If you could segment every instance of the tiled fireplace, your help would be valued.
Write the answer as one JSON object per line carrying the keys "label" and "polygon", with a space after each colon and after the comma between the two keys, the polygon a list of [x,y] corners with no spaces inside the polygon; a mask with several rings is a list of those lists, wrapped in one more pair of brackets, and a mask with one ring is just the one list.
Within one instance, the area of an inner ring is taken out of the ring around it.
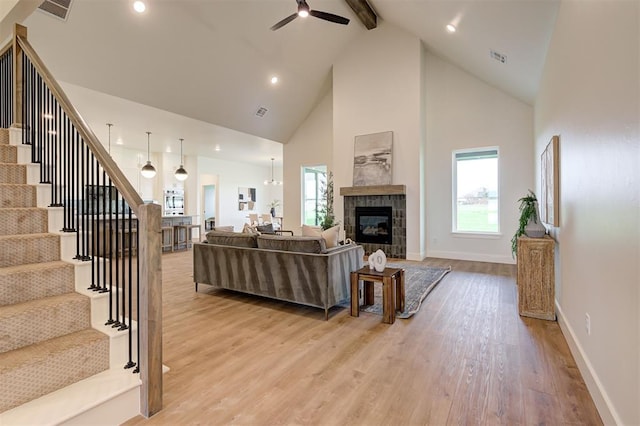
{"label": "tiled fireplace", "polygon": [[344,197],[344,220],[345,236],[363,246],[366,255],[381,249],[388,258],[406,258],[406,187],[402,185],[382,185],[378,186],[346,187],[340,188],[340,195]]}

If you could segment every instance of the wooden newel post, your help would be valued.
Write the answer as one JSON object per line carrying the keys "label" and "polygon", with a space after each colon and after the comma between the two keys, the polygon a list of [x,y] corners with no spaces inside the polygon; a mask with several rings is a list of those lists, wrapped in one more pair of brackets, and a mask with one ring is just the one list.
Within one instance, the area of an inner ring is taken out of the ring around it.
{"label": "wooden newel post", "polygon": [[26,27],[16,23],[14,27],[13,46],[13,80],[14,84],[13,89],[13,119],[12,127],[22,127],[23,120],[22,113],[23,74],[23,70],[22,49],[18,42],[18,37],[26,39],[27,37],[27,29]]}
{"label": "wooden newel post", "polygon": [[138,214],[140,228],[139,233],[140,291],[139,331],[140,341],[140,371],[142,385],[140,399],[141,414],[146,417],[150,417],[162,409],[163,388],[162,365],[162,284],[161,251],[161,207],[156,204],[145,204],[140,206]]}

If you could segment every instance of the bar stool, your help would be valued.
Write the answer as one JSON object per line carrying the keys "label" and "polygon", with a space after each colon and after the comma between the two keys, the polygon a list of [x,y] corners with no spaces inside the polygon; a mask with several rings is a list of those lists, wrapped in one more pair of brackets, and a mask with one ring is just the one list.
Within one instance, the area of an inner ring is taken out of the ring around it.
{"label": "bar stool", "polygon": [[195,228],[199,229],[198,230],[198,242],[201,238],[201,225],[199,224],[187,224],[189,225],[184,225],[186,229],[186,239],[187,249],[191,247],[192,247],[193,244],[192,231]]}
{"label": "bar stool", "polygon": [[[161,229],[162,234],[161,235],[161,250],[164,251],[167,247],[172,253],[174,250],[174,230],[173,226],[163,226]],[[164,242],[168,240],[168,244]]]}
{"label": "bar stool", "polygon": [[174,245],[174,249],[180,250],[183,243],[186,250],[187,246],[187,225],[182,224],[182,225],[173,225],[174,233],[174,237],[173,241]]}

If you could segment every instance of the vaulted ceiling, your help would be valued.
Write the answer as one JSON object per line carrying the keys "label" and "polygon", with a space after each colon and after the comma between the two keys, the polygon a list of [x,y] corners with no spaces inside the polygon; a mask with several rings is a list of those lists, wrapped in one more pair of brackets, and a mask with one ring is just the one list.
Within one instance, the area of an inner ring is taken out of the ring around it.
{"label": "vaulted ceiling", "polygon": [[[368,31],[345,0],[308,0],[311,8],[347,17],[352,21],[346,26],[311,18],[297,19],[275,32],[270,27],[296,10],[296,0],[147,0],[147,10],[140,15],[132,11],[132,0],[74,0],[66,22],[36,10],[25,22],[31,42],[59,80],[269,140],[285,143],[331,87],[332,64],[338,59],[347,45]],[[378,16],[380,25],[395,25],[420,38],[427,49],[528,104],[534,102],[559,2],[555,0],[368,0]],[[506,64],[490,57],[490,49],[507,56]],[[444,30],[448,23],[456,24],[457,30],[453,35]],[[256,111],[261,107],[268,109],[263,118],[257,117]],[[272,85],[269,78],[279,76],[278,84]]]}

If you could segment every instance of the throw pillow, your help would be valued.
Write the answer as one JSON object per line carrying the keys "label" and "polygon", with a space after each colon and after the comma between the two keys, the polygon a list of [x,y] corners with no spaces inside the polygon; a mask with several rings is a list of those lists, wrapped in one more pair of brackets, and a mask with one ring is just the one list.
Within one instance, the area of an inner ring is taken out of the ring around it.
{"label": "throw pillow", "polygon": [[320,227],[315,227],[306,225],[302,225],[302,236],[318,237],[322,237],[325,241],[327,249],[335,247],[338,245],[340,225],[336,225],[333,227],[323,231]]}
{"label": "throw pillow", "polygon": [[248,224],[245,223],[243,228],[242,233],[253,234],[257,234],[257,232],[253,227]]}
{"label": "throw pillow", "polygon": [[316,237],[320,237],[322,235],[322,231],[321,227],[310,226],[306,225],[302,225],[302,236]]}
{"label": "throw pillow", "polygon": [[269,224],[261,225],[256,226],[257,231],[262,234],[275,234],[275,232],[272,224],[270,222]]}
{"label": "throw pillow", "polygon": [[337,225],[322,231],[321,236],[325,239],[327,249],[332,248],[338,246],[340,227],[341,226]]}

